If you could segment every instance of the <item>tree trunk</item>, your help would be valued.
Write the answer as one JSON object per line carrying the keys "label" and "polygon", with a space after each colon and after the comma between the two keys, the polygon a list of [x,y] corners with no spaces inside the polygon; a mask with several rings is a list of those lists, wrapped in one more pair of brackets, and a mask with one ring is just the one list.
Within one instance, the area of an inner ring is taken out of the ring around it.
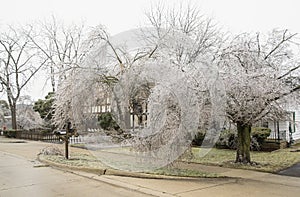
{"label": "tree trunk", "polygon": [[65,143],[65,159],[69,159],[69,138],[71,135],[71,130],[70,132],[71,128],[71,122],[68,122],[67,125],[65,139],[64,137]]}
{"label": "tree trunk", "polygon": [[236,158],[236,162],[243,163],[251,163],[250,154],[250,145],[251,139],[250,135],[251,129],[251,125],[246,125],[241,122],[239,122],[237,123],[238,137],[238,141]]}
{"label": "tree trunk", "polygon": [[69,148],[68,150],[69,146],[69,140],[68,133],[67,131],[64,141],[65,139],[65,159],[69,160],[67,159],[69,159]]}
{"label": "tree trunk", "polygon": [[18,129],[17,128],[17,124],[16,109],[16,104],[14,103],[12,103],[11,107],[10,105],[11,114],[12,128],[14,130]]}

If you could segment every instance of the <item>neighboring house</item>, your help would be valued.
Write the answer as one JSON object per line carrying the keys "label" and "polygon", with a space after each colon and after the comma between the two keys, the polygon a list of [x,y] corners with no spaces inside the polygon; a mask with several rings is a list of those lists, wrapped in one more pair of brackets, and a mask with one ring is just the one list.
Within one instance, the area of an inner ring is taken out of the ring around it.
{"label": "neighboring house", "polygon": [[[141,95],[140,91],[139,93],[135,98],[130,101],[129,102],[128,114],[125,115],[125,128],[133,131],[136,129],[143,128],[147,126],[147,111],[148,109],[147,104],[147,100],[145,95]],[[95,115],[93,119],[88,122],[87,130],[90,131],[94,131],[98,130],[97,120],[99,115],[103,113],[110,113],[112,112],[110,95],[108,95],[102,94],[104,95],[100,95],[96,105],[91,107],[88,111]]]}
{"label": "neighboring house", "polygon": [[11,120],[10,111],[9,111],[7,102],[3,100],[0,100],[1,104],[0,102],[0,130],[3,130],[11,128]]}
{"label": "neighboring house", "polygon": [[85,126],[86,131],[92,132],[97,131],[100,129],[98,123],[98,116],[103,113],[110,113],[111,111],[110,97],[105,94],[100,94],[98,101],[97,99],[97,104],[91,107],[87,107],[89,108],[85,111],[88,113],[92,113],[93,115],[91,118],[85,121]]}
{"label": "neighboring house", "polygon": [[[288,116],[286,120],[276,121],[270,121],[265,124],[261,125],[267,127],[271,129],[270,139],[283,140],[290,142],[295,140],[300,141],[300,106],[296,107],[290,107],[288,111]],[[131,106],[128,112],[128,116],[125,123],[127,128],[133,131],[140,128],[146,127],[148,122],[147,118],[148,110],[147,101],[144,96],[140,99],[131,101]],[[109,112],[111,112],[111,102],[109,97],[106,97],[106,99],[102,99],[98,104],[98,105],[91,108],[91,112],[94,114],[99,114]]]}
{"label": "neighboring house", "polygon": [[0,120],[0,127],[1,125],[0,130],[5,130],[10,129],[12,128],[11,121],[11,116],[3,116]]}
{"label": "neighboring house", "polygon": [[288,111],[289,114],[287,120],[275,121],[269,121],[268,124],[268,128],[272,129],[271,130],[271,133],[270,138],[282,140],[285,140],[290,143],[290,142],[295,141],[300,141],[300,111],[299,107],[295,108],[290,108]]}

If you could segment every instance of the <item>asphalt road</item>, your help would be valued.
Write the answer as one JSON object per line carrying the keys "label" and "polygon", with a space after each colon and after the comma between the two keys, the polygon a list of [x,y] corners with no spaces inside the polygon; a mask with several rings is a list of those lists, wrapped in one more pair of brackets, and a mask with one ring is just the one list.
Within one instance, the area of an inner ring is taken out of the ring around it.
{"label": "asphalt road", "polygon": [[76,175],[66,172],[53,169],[42,164],[36,161],[29,161],[25,158],[16,155],[3,152],[0,152],[0,197],[20,197],[18,196],[26,197],[33,197],[38,196],[38,197],[71,196],[75,197],[78,196],[106,196],[113,197],[126,196],[130,197],[141,196],[148,196],[135,191],[129,190],[111,185],[103,182]]}
{"label": "asphalt road", "polygon": [[298,163],[294,165],[289,168],[286,169],[279,172],[278,174],[287,176],[300,177],[300,163]]}

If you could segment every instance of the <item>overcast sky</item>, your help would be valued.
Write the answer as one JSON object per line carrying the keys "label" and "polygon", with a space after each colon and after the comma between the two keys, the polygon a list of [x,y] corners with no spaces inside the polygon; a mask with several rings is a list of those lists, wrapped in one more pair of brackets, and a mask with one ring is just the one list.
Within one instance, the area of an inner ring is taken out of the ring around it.
{"label": "overcast sky", "polygon": [[[156,2],[165,2],[172,5],[181,1],[179,0],[0,0],[1,4],[0,21],[0,25],[10,23],[32,23],[33,21],[42,19],[45,20],[53,15],[67,23],[84,21],[89,26],[94,26],[100,24],[106,26],[108,30],[112,35],[123,31],[142,26],[145,24],[145,17],[144,16],[145,10],[149,9],[150,5]],[[191,3],[197,4],[204,14],[215,19],[215,20],[225,31],[229,31],[233,33],[250,32],[265,32],[275,28],[286,28],[293,32],[300,33],[300,0],[195,0]],[[48,90],[41,90],[42,87],[36,86],[35,91],[31,93],[33,98],[43,98]]]}
{"label": "overcast sky", "polygon": [[[68,22],[72,21],[75,22],[85,20],[88,25],[94,26],[98,24],[102,24],[106,26],[112,34],[133,28],[143,24],[145,20],[144,15],[145,10],[150,7],[151,3],[160,1],[171,5],[180,2],[180,0],[0,0],[2,8],[0,14],[0,23],[22,22],[26,22],[49,17],[53,14],[58,17]],[[252,31],[265,31],[274,27],[285,28],[300,32],[300,25],[298,21],[300,18],[300,1],[296,0],[194,0],[193,3],[197,4],[204,13],[209,16],[214,17],[219,24],[225,28],[235,32]]]}

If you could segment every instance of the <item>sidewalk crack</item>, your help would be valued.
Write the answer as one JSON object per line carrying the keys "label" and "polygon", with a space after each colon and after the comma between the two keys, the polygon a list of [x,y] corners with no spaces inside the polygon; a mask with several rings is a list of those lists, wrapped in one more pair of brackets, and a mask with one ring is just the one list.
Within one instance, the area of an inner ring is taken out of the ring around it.
{"label": "sidewalk crack", "polygon": [[178,195],[192,192],[202,190],[213,188],[229,184],[236,183],[239,181],[237,180],[233,181],[231,181],[224,183],[214,185],[200,188],[189,190],[180,192],[173,194],[177,196]]}

